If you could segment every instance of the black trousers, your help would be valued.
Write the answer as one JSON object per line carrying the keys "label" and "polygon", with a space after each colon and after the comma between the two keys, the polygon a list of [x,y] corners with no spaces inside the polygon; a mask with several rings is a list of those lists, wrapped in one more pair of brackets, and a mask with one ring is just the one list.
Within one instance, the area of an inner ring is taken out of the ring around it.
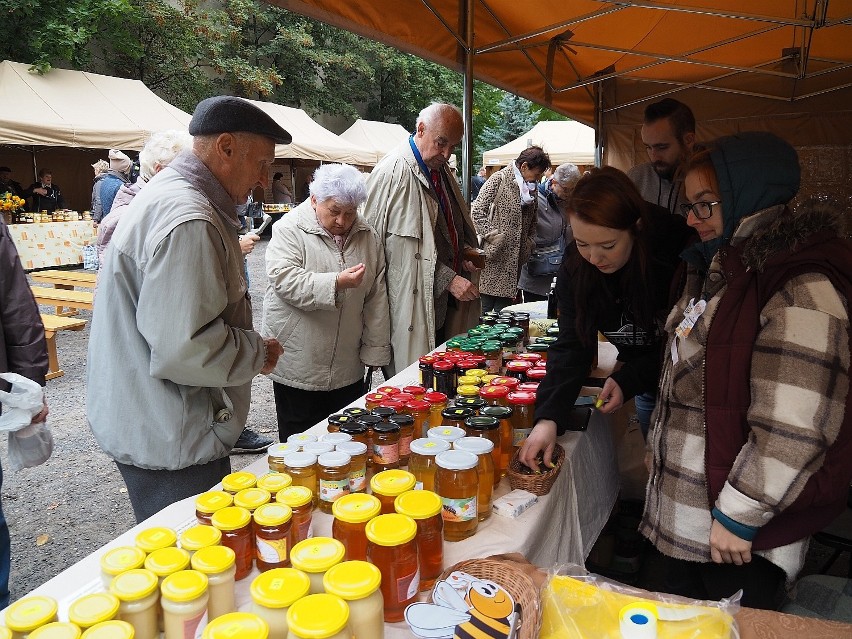
{"label": "black trousers", "polygon": [[333,414],[357,399],[365,393],[363,379],[344,387],[328,391],[311,391],[295,388],[273,381],[273,387],[280,441],[285,443],[288,436],[293,434],[302,433],[330,415]]}
{"label": "black trousers", "polygon": [[717,600],[729,597],[739,590],[744,590],[740,604],[747,607],[771,610],[776,610],[779,603],[779,590],[787,577],[782,569],[761,556],[753,554],[751,562],[740,566],[733,564],[699,563],[665,557],[665,566],[666,572],[664,589],[670,593],[701,600]]}
{"label": "black trousers", "polygon": [[190,466],[179,470],[150,470],[115,462],[125,482],[137,522],[140,523],[169,505],[183,499],[209,490],[231,471],[230,457],[226,457],[203,464]]}

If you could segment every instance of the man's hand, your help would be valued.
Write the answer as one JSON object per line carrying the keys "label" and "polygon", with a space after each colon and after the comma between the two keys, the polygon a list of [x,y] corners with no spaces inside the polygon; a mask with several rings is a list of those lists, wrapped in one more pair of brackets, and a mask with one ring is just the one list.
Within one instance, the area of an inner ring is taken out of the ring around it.
{"label": "man's hand", "polygon": [[605,381],[602,389],[597,398],[603,404],[597,410],[603,414],[610,414],[621,408],[624,402],[624,398],[623,393],[619,385],[609,376]]}
{"label": "man's hand", "polygon": [[460,301],[470,301],[478,298],[480,294],[478,287],[469,280],[456,274],[447,287],[447,291]]}
{"label": "man's hand", "polygon": [[752,542],[744,540],[728,530],[720,523],[714,519],[712,523],[709,542],[711,551],[711,557],[714,563],[732,563],[736,565],[740,565],[751,562],[751,554]]}
{"label": "man's hand", "polygon": [[279,358],[283,352],[283,348],[276,338],[264,338],[263,341],[266,352],[266,358],[263,367],[260,372],[262,374],[269,374],[275,367]]}
{"label": "man's hand", "polygon": [[548,469],[553,467],[552,458],[557,436],[557,424],[551,420],[543,419],[538,421],[522,446],[519,455],[519,461],[535,471],[542,471],[536,458],[543,452],[543,462]]}
{"label": "man's hand", "polygon": [[474,273],[472,272],[482,270],[476,266],[472,261],[466,260],[462,260],[462,266],[463,270],[469,273]]}
{"label": "man's hand", "polygon": [[253,233],[248,233],[241,236],[239,242],[242,254],[245,256],[251,253],[254,249],[256,244],[261,238],[257,235]]}
{"label": "man's hand", "polygon": [[40,187],[38,187],[33,189],[33,193],[36,193],[43,196],[47,196],[48,192],[46,188]]}
{"label": "man's hand", "polygon": [[365,266],[362,262],[357,265],[339,272],[337,276],[337,290],[353,288],[360,286],[363,280],[365,272]]}

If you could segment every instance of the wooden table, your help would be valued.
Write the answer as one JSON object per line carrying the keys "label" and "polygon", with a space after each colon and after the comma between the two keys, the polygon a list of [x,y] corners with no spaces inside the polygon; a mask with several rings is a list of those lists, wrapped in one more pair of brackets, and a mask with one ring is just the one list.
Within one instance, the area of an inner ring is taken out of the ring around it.
{"label": "wooden table", "polygon": [[70,330],[79,331],[85,326],[86,320],[79,319],[46,314],[41,314],[41,318],[44,325],[46,339],[49,359],[49,370],[45,378],[48,380],[63,376],[65,372],[59,367],[56,344],[56,332],[63,330]]}
{"label": "wooden table", "polygon": [[[56,306],[56,316],[61,316],[75,315],[77,309],[93,310],[93,293],[90,291],[84,291],[72,290],[61,288],[52,288],[36,286],[32,286],[31,289],[38,304],[52,306]],[[62,310],[67,307],[68,311]]]}
{"label": "wooden table", "polygon": [[44,270],[30,273],[30,277],[34,281],[46,284],[51,284],[56,288],[71,290],[78,288],[94,289],[97,279],[97,273],[89,271],[69,270]]}

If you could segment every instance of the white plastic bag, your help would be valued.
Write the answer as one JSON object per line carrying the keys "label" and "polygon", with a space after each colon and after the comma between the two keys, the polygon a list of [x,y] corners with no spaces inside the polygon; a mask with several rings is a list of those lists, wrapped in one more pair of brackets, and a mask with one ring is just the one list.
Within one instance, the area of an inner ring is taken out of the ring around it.
{"label": "white plastic bag", "polygon": [[3,373],[0,377],[12,385],[10,392],[0,391],[0,404],[2,404],[2,415],[0,415],[0,431],[9,432],[8,452],[10,470],[16,470],[36,466],[46,461],[52,455],[53,443],[52,435],[45,422],[31,424],[32,418],[42,410],[44,403],[44,390],[39,384],[16,373]]}

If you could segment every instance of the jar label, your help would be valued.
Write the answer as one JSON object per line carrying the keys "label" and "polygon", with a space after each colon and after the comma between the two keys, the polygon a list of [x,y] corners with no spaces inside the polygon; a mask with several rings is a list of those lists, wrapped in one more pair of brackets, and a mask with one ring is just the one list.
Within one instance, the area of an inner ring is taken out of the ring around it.
{"label": "jar label", "polygon": [[442,512],[442,517],[445,522],[464,522],[476,519],[478,515],[477,510],[477,495],[467,498],[454,498],[440,497],[443,505]]}
{"label": "jar label", "polygon": [[288,558],[288,541],[287,537],[273,540],[262,538],[256,535],[256,547],[257,557],[264,562],[271,564],[286,563]]}
{"label": "jar label", "polygon": [[412,434],[404,437],[400,437],[399,442],[399,456],[406,456],[410,455],[410,445],[413,440],[413,432]]}
{"label": "jar label", "polygon": [[185,619],[183,623],[183,633],[182,637],[185,639],[201,639],[204,629],[207,625],[207,617],[208,613],[206,605],[205,608],[194,617]]}
{"label": "jar label", "polygon": [[319,498],[323,501],[328,502],[332,502],[345,495],[350,493],[350,482],[348,477],[338,480],[334,480],[320,479],[320,493]]}
{"label": "jar label", "polygon": [[350,492],[364,492],[366,489],[366,466],[365,466],[350,472],[349,478],[349,488]]}
{"label": "jar label", "polygon": [[531,428],[515,428],[513,431],[513,446],[518,447],[522,446],[530,434],[532,430]]}
{"label": "jar label", "polygon": [[377,465],[386,465],[396,463],[399,461],[399,444],[382,445],[373,443],[373,462]]}
{"label": "jar label", "polygon": [[419,591],[420,579],[420,569],[418,564],[417,570],[413,573],[397,579],[397,592],[398,600],[401,602],[407,601],[415,597]]}

